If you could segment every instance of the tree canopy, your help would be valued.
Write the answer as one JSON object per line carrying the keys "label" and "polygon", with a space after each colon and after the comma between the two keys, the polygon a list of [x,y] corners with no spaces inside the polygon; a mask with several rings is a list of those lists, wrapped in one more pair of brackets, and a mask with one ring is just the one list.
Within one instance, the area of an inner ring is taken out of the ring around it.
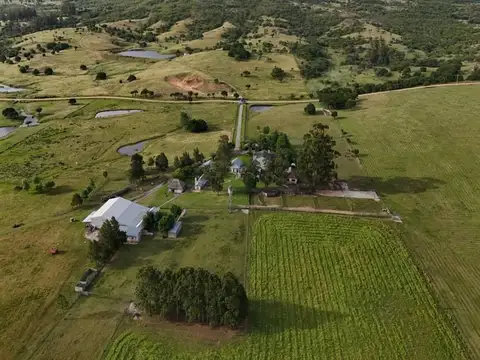
{"label": "tree canopy", "polygon": [[140,269],[137,276],[137,284],[135,292],[138,303],[149,315],[159,315],[167,320],[206,324],[212,326],[227,326],[233,328],[239,327],[246,318],[248,313],[248,299],[244,287],[232,273],[227,273],[222,277],[201,268],[181,268],[176,271],[169,269],[161,270],[151,266],[145,266]]}

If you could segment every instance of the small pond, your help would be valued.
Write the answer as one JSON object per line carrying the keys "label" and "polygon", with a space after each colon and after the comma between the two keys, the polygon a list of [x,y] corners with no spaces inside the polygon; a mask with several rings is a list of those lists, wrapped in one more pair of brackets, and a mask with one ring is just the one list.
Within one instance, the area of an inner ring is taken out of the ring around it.
{"label": "small pond", "polygon": [[252,105],[251,107],[250,105],[250,110],[254,112],[264,112],[269,110],[274,106],[268,105]]}
{"label": "small pond", "polygon": [[0,139],[5,137],[9,135],[11,132],[15,131],[16,128],[14,127],[0,127]]}
{"label": "small pond", "polygon": [[103,118],[117,116],[126,115],[134,113],[143,112],[143,110],[106,110],[108,111],[104,111],[98,112],[95,116],[95,118]]}
{"label": "small pond", "polygon": [[123,56],[141,58],[156,59],[160,60],[165,59],[171,59],[177,57],[174,55],[161,54],[155,51],[149,50],[126,50],[128,51],[121,52],[117,55]]}
{"label": "small pond", "polygon": [[25,89],[20,88],[16,88],[1,84],[0,85],[0,93],[11,93],[24,91]]}
{"label": "small pond", "polygon": [[120,147],[117,151],[122,155],[131,156],[142,151],[146,145],[148,141],[140,141],[140,142],[133,144]]}

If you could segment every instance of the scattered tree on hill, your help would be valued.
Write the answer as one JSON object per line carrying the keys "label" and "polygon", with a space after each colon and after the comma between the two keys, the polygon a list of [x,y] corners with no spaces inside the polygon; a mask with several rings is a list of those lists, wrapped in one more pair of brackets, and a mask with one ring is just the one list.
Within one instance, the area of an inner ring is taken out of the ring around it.
{"label": "scattered tree on hill", "polygon": [[140,269],[137,276],[138,281],[135,292],[139,305],[150,315],[158,315],[167,320],[174,321],[185,321],[189,323],[196,323],[207,324],[211,326],[228,326],[235,329],[246,319],[248,312],[248,299],[244,287],[232,273],[227,273],[221,278],[215,274],[203,269],[181,268],[175,272],[169,269],[162,271],[151,266],[145,266]]}
{"label": "scattered tree on hill", "polygon": [[49,67],[46,67],[44,71],[44,74],[48,76],[53,75],[53,69]]}
{"label": "scattered tree on hill", "polygon": [[149,166],[153,166],[155,164],[154,159],[153,157],[149,157],[147,161],[147,165]]}
{"label": "scattered tree on hill", "polygon": [[224,50],[228,50],[228,56],[235,58],[235,60],[240,61],[244,61],[250,59],[251,55],[249,51],[244,48],[243,44],[242,44],[238,42],[235,43],[230,45],[226,47],[224,47]]}
{"label": "scattered tree on hill", "polygon": [[137,80],[136,76],[132,74],[128,76],[127,81],[130,82]]}
{"label": "scattered tree on hill", "polygon": [[43,108],[41,107],[37,107],[35,110],[38,115],[39,117],[40,115],[43,110]]}
{"label": "scattered tree on hill", "polygon": [[272,71],[271,74],[272,78],[279,81],[283,81],[287,76],[287,74],[282,68],[275,66]]}
{"label": "scattered tree on hill", "polygon": [[340,155],[334,148],[336,144],[332,137],[326,131],[329,127],[320,123],[313,125],[313,129],[304,135],[304,141],[298,157],[298,170],[303,181],[309,185],[313,190],[319,185],[324,185],[332,181],[337,175],[335,171],[335,158]]}
{"label": "scattered tree on hill", "polygon": [[70,98],[68,101],[69,104],[71,105],[75,105],[77,102],[75,98]]}
{"label": "scattered tree on hill", "polygon": [[167,170],[168,170],[168,164],[169,166],[168,160],[164,152],[160,153],[156,158],[155,161],[155,165],[158,170],[163,172]]}
{"label": "scattered tree on hill", "polygon": [[24,66],[20,66],[19,68],[19,72],[22,73],[27,73],[27,68]]}
{"label": "scattered tree on hill", "polygon": [[38,76],[40,73],[41,72],[37,69],[34,69],[32,72],[33,75]]}
{"label": "scattered tree on hill", "polygon": [[249,88],[250,90],[251,86],[250,84],[246,84],[245,86],[248,90]]}
{"label": "scattered tree on hill", "polygon": [[134,90],[129,93],[133,96],[137,96],[138,94],[138,90]]}
{"label": "scattered tree on hill", "polygon": [[77,207],[83,204],[83,200],[81,196],[77,193],[75,193],[72,198],[71,205],[73,207]]}
{"label": "scattered tree on hill", "polygon": [[92,260],[94,260],[99,266],[106,264],[108,261],[122,245],[126,242],[127,238],[126,233],[120,230],[118,221],[113,216],[111,219],[105,221],[99,231],[98,237],[98,241],[91,241],[89,245],[89,254]]}
{"label": "scattered tree on hill", "polygon": [[377,77],[386,77],[391,76],[391,74],[389,70],[385,68],[379,68],[375,70],[375,73]]}
{"label": "scattered tree on hill", "polygon": [[139,154],[135,154],[131,156],[131,160],[129,174],[129,178],[132,183],[141,180],[143,180],[145,176],[145,171],[143,167],[144,161],[143,162],[143,157]]}
{"label": "scattered tree on hill", "polygon": [[335,121],[338,116],[338,112],[334,110],[335,111],[331,111],[331,116],[332,116]]}
{"label": "scattered tree on hill", "polygon": [[221,93],[221,94],[225,99],[228,95],[228,92],[226,90],[222,90]]}
{"label": "scattered tree on hill", "polygon": [[50,180],[51,181],[47,181],[44,185],[44,191],[48,191],[47,192],[52,190],[55,186],[56,185],[55,182]]}
{"label": "scattered tree on hill", "polygon": [[99,80],[106,80],[107,78],[107,74],[104,72],[99,72],[96,74],[96,78],[94,79]]}
{"label": "scattered tree on hill", "polygon": [[316,113],[316,108],[314,104],[310,103],[308,103],[304,109],[304,112],[309,115],[315,115]]}
{"label": "scattered tree on hill", "polygon": [[108,177],[108,173],[105,169],[105,172],[104,170],[102,174],[105,179]]}
{"label": "scattered tree on hill", "polygon": [[87,66],[83,64],[81,65],[80,66],[80,70],[84,71],[87,70]]}

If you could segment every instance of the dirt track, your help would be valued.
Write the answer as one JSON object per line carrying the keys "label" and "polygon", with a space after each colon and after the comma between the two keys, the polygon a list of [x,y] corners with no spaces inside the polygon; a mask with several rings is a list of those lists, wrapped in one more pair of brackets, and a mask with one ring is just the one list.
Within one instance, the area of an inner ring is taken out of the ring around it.
{"label": "dirt track", "polygon": [[[7,102],[13,101],[22,102],[62,101],[65,101],[74,98],[78,100],[86,100],[105,99],[122,100],[155,103],[190,103],[187,101],[165,100],[153,99],[148,99],[137,97],[100,95],[96,96],[70,96],[46,98],[0,98],[0,101]],[[455,83],[439,84],[394,90],[364,94],[358,95],[361,98],[387,93],[405,91],[410,91],[418,89],[424,89],[437,87],[456,86],[465,86],[480,85],[480,82],[461,82]],[[248,104],[283,104],[306,103],[311,102],[313,99],[307,99],[305,100],[248,100]],[[227,99],[207,99],[203,100],[194,100],[193,103],[237,103],[237,101],[232,99],[231,100]]]}

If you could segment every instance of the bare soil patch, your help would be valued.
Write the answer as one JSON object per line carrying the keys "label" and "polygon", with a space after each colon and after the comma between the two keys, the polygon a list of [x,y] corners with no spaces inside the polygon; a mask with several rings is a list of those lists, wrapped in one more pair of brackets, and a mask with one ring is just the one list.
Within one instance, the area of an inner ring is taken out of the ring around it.
{"label": "bare soil patch", "polygon": [[215,92],[219,92],[225,90],[229,91],[230,87],[223,83],[216,83],[212,80],[206,79],[197,74],[188,73],[185,73],[172,76],[167,76],[166,81],[170,84],[184,91],[190,91],[206,93]]}
{"label": "bare soil patch", "polygon": [[165,329],[177,333],[183,338],[200,340],[217,344],[228,341],[241,334],[242,330],[234,330],[224,327],[211,328],[211,327],[207,325],[180,323],[166,321],[156,317],[146,317],[142,317],[141,323],[149,327]]}

